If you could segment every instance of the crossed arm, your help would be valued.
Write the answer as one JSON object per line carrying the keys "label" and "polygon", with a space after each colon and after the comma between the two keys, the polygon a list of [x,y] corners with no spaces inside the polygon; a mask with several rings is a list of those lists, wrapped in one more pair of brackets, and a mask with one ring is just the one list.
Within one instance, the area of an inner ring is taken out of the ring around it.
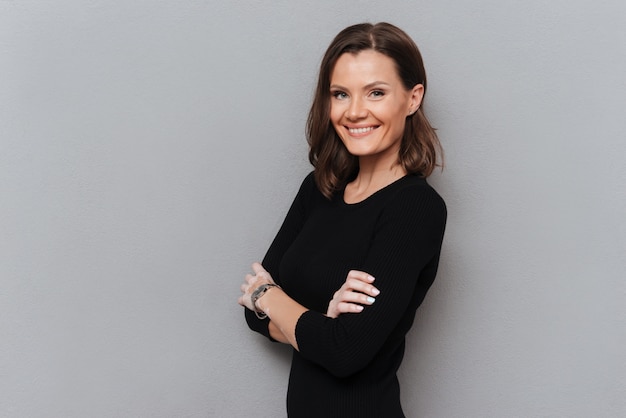
{"label": "crossed arm", "polygon": [[[251,310],[265,313],[270,318],[269,327],[269,333],[274,340],[291,345],[298,351],[298,344],[295,337],[296,324],[301,315],[309,310],[291,298],[279,287],[272,287],[261,297],[256,301],[256,306],[252,305],[251,295],[260,285],[275,283],[270,275],[259,262],[252,264],[253,274],[247,274],[241,288],[242,295],[238,299],[239,304]],[[380,293],[377,288],[372,285],[374,278],[370,275],[362,271],[352,270],[348,274],[344,283],[335,293],[329,304],[326,315],[331,318],[335,318],[344,313],[358,313],[364,310],[364,305],[370,305],[375,302],[375,297]]]}

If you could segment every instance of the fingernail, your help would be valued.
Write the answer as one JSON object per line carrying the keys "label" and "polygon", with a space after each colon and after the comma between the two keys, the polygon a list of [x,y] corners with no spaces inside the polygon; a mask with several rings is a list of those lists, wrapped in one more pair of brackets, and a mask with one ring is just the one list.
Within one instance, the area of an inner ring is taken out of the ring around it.
{"label": "fingernail", "polygon": [[368,276],[368,280],[371,282],[373,282],[375,279],[373,276],[369,275]]}
{"label": "fingernail", "polygon": [[372,289],[372,293],[376,296],[380,294],[380,291],[378,289],[374,288]]}
{"label": "fingernail", "polygon": [[365,308],[363,306],[359,305],[356,306],[357,311],[361,311]]}
{"label": "fingernail", "polygon": [[367,297],[367,302],[369,303],[373,303],[375,302],[375,298],[371,297]]}

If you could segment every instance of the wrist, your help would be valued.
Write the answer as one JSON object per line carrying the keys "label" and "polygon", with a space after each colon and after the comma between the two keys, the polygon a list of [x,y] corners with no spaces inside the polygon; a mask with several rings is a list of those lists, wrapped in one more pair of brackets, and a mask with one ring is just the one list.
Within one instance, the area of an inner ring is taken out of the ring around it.
{"label": "wrist", "polygon": [[266,283],[268,284],[263,284],[256,288],[251,295],[251,301],[253,306],[253,310],[259,319],[266,319],[267,315],[257,302],[259,301],[266,292],[275,287],[280,287],[273,283]]}

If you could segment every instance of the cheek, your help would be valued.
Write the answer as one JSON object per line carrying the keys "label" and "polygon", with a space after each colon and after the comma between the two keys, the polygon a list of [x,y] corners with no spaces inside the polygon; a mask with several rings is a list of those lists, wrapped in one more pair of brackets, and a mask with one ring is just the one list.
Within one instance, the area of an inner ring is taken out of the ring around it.
{"label": "cheek", "polygon": [[393,115],[389,115],[389,118],[387,119],[389,127],[389,130],[393,138],[395,138],[403,136],[405,128],[406,120],[405,116],[401,113],[396,113]]}
{"label": "cheek", "polygon": [[398,120],[394,127],[394,129],[398,136],[403,136],[405,129],[406,120],[403,118],[402,118]]}
{"label": "cheek", "polygon": [[336,106],[331,105],[330,110],[330,118],[331,122],[335,125],[336,124],[341,120],[342,114],[341,110],[335,105]]}
{"label": "cheek", "polygon": [[398,107],[398,108],[394,110],[393,118],[394,122],[394,124],[398,126],[398,129],[404,130],[404,126],[406,122],[406,119],[408,114],[408,110],[406,110],[404,106]]}

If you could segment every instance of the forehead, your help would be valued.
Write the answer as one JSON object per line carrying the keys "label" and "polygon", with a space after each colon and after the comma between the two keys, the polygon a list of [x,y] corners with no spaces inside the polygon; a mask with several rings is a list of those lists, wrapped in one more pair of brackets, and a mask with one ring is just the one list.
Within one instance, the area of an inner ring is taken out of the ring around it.
{"label": "forehead", "polygon": [[399,77],[397,71],[395,63],[391,58],[379,52],[372,50],[366,50],[356,53],[344,53],[338,59],[331,73],[331,83],[348,83],[361,82],[384,81],[388,82],[399,81]]}

